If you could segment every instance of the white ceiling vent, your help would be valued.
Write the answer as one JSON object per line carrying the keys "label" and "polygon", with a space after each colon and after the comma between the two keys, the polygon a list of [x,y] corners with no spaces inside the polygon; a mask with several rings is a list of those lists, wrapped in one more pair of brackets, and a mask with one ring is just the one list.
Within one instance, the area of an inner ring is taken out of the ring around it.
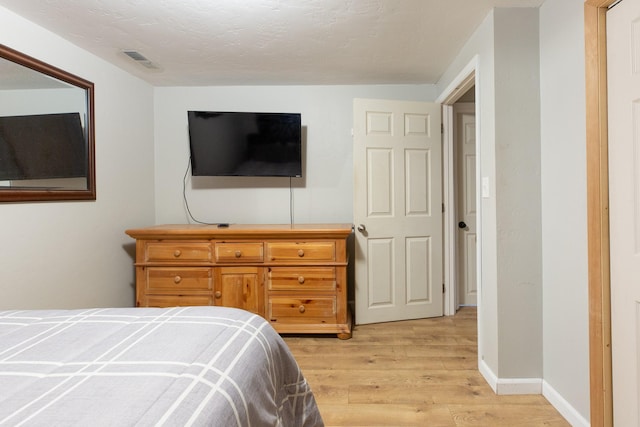
{"label": "white ceiling vent", "polygon": [[137,51],[133,50],[123,50],[122,52],[130,58],[135,61],[139,64],[149,69],[157,70],[161,68],[143,55]]}

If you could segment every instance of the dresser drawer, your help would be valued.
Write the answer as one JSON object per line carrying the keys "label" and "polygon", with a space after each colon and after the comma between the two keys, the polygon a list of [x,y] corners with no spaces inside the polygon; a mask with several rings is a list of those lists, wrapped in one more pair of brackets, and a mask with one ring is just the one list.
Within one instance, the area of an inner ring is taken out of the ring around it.
{"label": "dresser drawer", "polygon": [[145,296],[143,301],[140,301],[140,306],[147,307],[155,307],[198,306],[209,306],[214,305],[212,296],[208,295],[168,295],[164,296],[158,295],[148,295],[150,296]]}
{"label": "dresser drawer", "polygon": [[330,241],[328,242],[271,242],[267,243],[267,256],[268,260],[278,262],[306,262],[335,261],[335,242]]}
{"label": "dresser drawer", "polygon": [[333,267],[271,267],[268,269],[267,282],[268,290],[279,291],[335,291],[336,287],[336,269]]}
{"label": "dresser drawer", "polygon": [[208,243],[178,243],[150,242],[146,244],[145,253],[147,262],[174,262],[178,263],[187,262],[211,262],[211,245]]}
{"label": "dresser drawer", "polygon": [[286,322],[288,321],[316,323],[329,322],[335,322],[336,314],[336,297],[291,298],[285,297],[269,297],[268,302],[268,309],[269,319],[273,322]]}
{"label": "dresser drawer", "polygon": [[264,247],[262,242],[240,242],[236,243],[232,242],[215,243],[215,258],[216,262],[238,263],[249,262],[263,262],[264,256]]}
{"label": "dresser drawer", "polygon": [[170,268],[156,267],[148,267],[146,270],[146,291],[150,293],[160,292],[161,293],[176,293],[194,291],[209,291],[213,289],[213,277],[211,268],[183,267]]}

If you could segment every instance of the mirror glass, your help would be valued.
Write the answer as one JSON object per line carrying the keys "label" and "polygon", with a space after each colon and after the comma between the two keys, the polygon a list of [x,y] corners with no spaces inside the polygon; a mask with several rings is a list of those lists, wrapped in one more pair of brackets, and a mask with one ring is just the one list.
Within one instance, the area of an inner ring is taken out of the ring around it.
{"label": "mirror glass", "polygon": [[0,201],[95,200],[93,88],[92,83],[0,44]]}

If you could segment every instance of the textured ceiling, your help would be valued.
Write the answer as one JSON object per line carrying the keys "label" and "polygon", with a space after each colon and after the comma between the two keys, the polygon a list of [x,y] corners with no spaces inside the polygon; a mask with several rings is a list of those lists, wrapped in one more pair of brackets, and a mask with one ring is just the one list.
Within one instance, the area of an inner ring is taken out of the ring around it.
{"label": "textured ceiling", "polygon": [[[196,86],[214,85],[435,83],[473,32],[493,7],[537,7],[545,0],[27,0],[0,0],[0,5],[56,33],[77,45],[158,86]],[[156,69],[145,68],[122,53],[129,49],[137,51],[150,60]]]}

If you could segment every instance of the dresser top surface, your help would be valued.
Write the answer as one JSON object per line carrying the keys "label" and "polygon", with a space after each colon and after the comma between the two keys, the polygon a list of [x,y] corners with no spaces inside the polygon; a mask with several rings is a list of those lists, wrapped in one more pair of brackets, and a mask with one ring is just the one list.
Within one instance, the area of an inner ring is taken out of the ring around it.
{"label": "dresser top surface", "polygon": [[136,239],[207,239],[254,238],[258,239],[279,238],[345,238],[352,233],[353,224],[338,224],[329,223],[325,224],[230,224],[224,228],[216,225],[202,224],[166,224],[126,230],[126,234]]}

